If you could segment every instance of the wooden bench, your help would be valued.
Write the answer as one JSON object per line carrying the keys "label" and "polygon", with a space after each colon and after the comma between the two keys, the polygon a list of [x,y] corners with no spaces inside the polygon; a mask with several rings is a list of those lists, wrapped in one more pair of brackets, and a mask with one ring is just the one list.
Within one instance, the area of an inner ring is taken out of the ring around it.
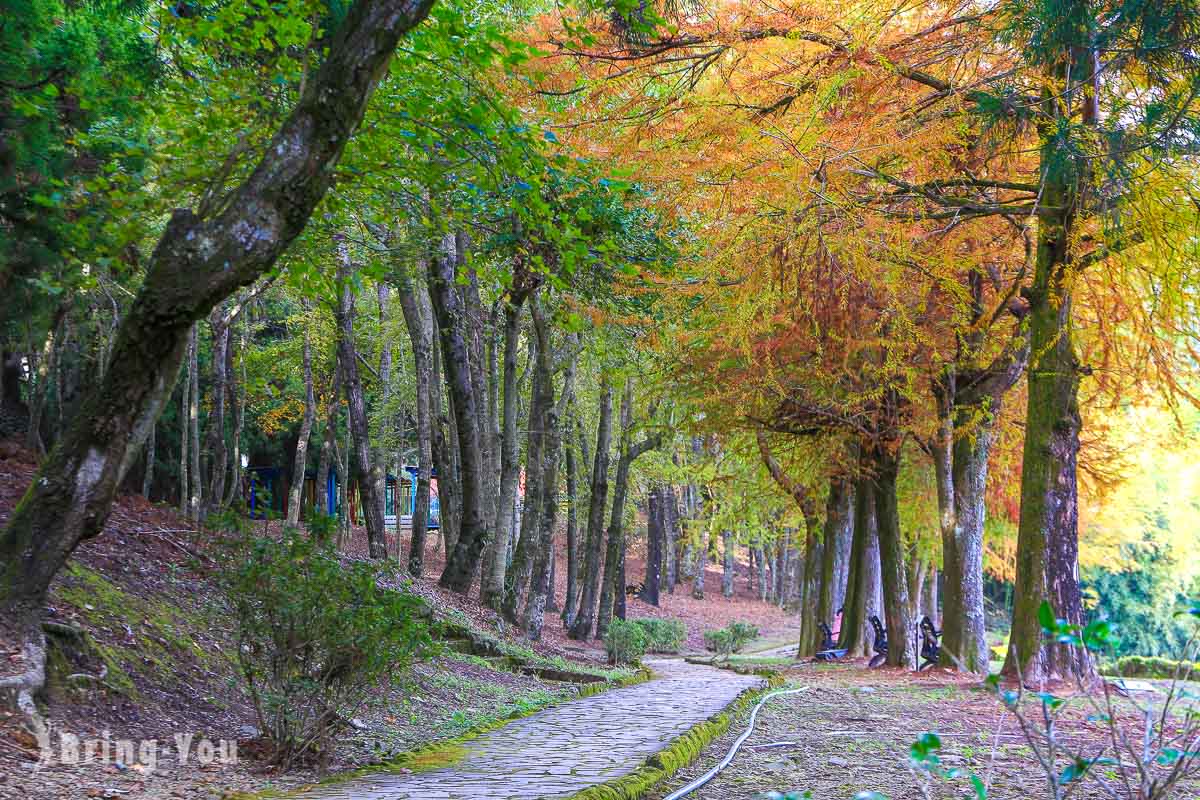
{"label": "wooden bench", "polygon": [[832,631],[829,625],[824,622],[819,622],[818,627],[822,631],[823,637],[821,648],[815,655],[815,658],[820,661],[831,661],[839,659],[845,656],[848,650],[836,648],[836,642],[834,641]]}

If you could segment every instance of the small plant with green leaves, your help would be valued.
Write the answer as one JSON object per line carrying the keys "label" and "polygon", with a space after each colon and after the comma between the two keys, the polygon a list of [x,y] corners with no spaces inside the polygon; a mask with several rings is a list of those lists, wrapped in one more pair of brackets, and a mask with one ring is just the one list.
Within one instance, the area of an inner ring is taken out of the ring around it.
{"label": "small plant with green leaves", "polygon": [[646,648],[649,653],[678,653],[686,637],[686,627],[682,621],[673,619],[645,618],[641,618],[630,621],[642,629],[646,639]]}
{"label": "small plant with green leaves", "polygon": [[726,659],[733,654],[741,652],[745,645],[757,638],[759,633],[758,627],[742,622],[734,622],[724,628],[704,632],[705,645],[707,649]]}
{"label": "small plant with green leaves", "polygon": [[300,760],[326,765],[334,733],[359,711],[377,688],[405,671],[409,664],[431,647],[426,610],[420,598],[383,586],[382,580],[390,567],[370,562],[342,563],[332,545],[287,529],[282,538],[254,537],[237,539],[227,545],[221,574],[235,619],[237,639],[236,660],[262,730],[272,749],[272,761],[285,768]]}
{"label": "small plant with green leaves", "polygon": [[604,642],[610,663],[616,665],[637,663],[646,651],[646,637],[642,627],[632,622],[614,618],[610,623],[604,638]]}

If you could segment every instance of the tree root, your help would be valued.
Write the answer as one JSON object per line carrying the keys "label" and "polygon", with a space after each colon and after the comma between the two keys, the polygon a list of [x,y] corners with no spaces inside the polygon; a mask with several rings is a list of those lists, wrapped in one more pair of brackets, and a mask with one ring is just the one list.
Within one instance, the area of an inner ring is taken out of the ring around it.
{"label": "tree root", "polygon": [[22,674],[0,678],[0,703],[16,710],[24,715],[30,727],[35,733],[46,729],[45,723],[38,711],[34,698],[44,687],[46,678],[46,644],[45,635],[40,625],[26,627],[23,637],[22,656],[26,669]]}

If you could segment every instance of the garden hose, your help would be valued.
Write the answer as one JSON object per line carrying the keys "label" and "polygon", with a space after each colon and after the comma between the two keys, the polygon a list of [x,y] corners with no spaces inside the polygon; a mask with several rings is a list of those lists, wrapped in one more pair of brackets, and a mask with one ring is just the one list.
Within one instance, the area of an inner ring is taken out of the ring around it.
{"label": "garden hose", "polygon": [[810,687],[802,687],[797,689],[775,690],[763,696],[757,703],[753,709],[750,716],[747,729],[738,737],[728,752],[717,765],[696,779],[666,796],[663,800],[680,800],[707,783],[730,764],[740,748],[753,732],[759,711],[768,700],[777,696],[800,693],[805,691]]}

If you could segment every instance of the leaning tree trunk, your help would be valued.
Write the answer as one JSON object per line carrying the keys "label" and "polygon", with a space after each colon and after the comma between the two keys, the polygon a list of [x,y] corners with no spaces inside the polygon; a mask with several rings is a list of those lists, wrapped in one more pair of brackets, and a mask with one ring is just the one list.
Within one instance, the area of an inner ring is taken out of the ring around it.
{"label": "leaning tree trunk", "polygon": [[480,439],[478,403],[483,402],[482,388],[473,385],[466,331],[465,311],[460,293],[456,291],[457,249],[453,236],[447,236],[439,253],[428,261],[429,288],[440,338],[446,387],[452,407],[457,434],[460,471],[461,511],[458,535],[453,551],[447,554],[447,562],[439,582],[441,586],[461,594],[469,592],[484,546],[491,536],[485,517],[485,487],[482,474],[484,462]]}
{"label": "leaning tree trunk", "polygon": [[161,410],[183,359],[187,330],[221,300],[269,269],[302,230],[336,175],[335,166],[401,36],[426,17],[433,0],[361,0],[350,7],[345,20],[330,37],[326,57],[310,77],[298,101],[245,181],[231,192],[219,212],[206,217],[184,209],[175,210],[146,265],[146,277],[118,329],[110,365],[36,475],[0,535],[0,613],[23,629],[25,674],[0,680],[0,691],[12,692],[20,710],[36,714],[31,698],[44,679],[44,640],[38,622],[50,582],[77,545],[102,531],[118,487]]}
{"label": "leaning tree trunk", "polygon": [[585,640],[591,636],[596,610],[596,603],[600,580],[600,556],[604,544],[602,524],[608,492],[608,479],[609,453],[611,445],[612,390],[606,378],[602,377],[595,457],[591,478],[588,520],[579,606],[569,633],[570,639]]}
{"label": "leaning tree trunk", "polygon": [[422,287],[417,287],[410,276],[400,282],[398,294],[413,353],[415,389],[417,456],[418,460],[407,569],[411,575],[420,577],[423,573],[425,547],[430,517],[433,452],[433,417],[435,410],[432,405],[433,357],[433,341],[432,320],[426,303],[421,301],[427,296]]}
{"label": "leaning tree trunk", "polygon": [[880,566],[883,589],[885,626],[888,634],[889,648],[887,656],[887,665],[915,668],[915,654],[913,650],[904,549],[900,528],[896,487],[899,464],[899,453],[877,452],[873,460],[875,469],[874,482],[874,494]]}
{"label": "leaning tree trunk", "polygon": [[337,311],[339,357],[343,376],[343,387],[347,403],[349,427],[354,449],[354,475],[358,488],[367,535],[369,555],[374,559],[387,559],[387,549],[384,522],[384,498],[379,491],[381,466],[372,456],[369,427],[363,387],[358,366],[358,353],[354,337],[354,299],[349,279],[350,261],[348,249],[344,243],[340,243],[338,271],[339,299]]}
{"label": "leaning tree trunk", "polygon": [[[305,472],[307,464],[307,450],[315,416],[315,396],[313,382],[311,351],[311,336],[306,326],[304,337],[302,362],[305,385],[305,407],[295,450],[293,466],[293,479],[290,492],[287,519],[288,526],[295,527],[299,521]],[[317,486],[318,494],[322,487]]]}
{"label": "leaning tree trunk", "polygon": [[[481,589],[481,603],[498,610],[503,602],[507,565],[507,555],[513,535],[513,515],[508,512],[516,501],[520,472],[520,451],[518,439],[518,356],[523,295],[515,295],[504,305],[504,349],[502,373],[501,452],[499,499],[496,534],[485,558],[485,572]],[[568,481],[573,480],[573,460],[568,452]],[[568,609],[570,606],[572,577],[569,571],[568,586]],[[569,502],[573,502],[573,490],[569,490]],[[569,513],[568,520],[572,520],[573,510]]]}

